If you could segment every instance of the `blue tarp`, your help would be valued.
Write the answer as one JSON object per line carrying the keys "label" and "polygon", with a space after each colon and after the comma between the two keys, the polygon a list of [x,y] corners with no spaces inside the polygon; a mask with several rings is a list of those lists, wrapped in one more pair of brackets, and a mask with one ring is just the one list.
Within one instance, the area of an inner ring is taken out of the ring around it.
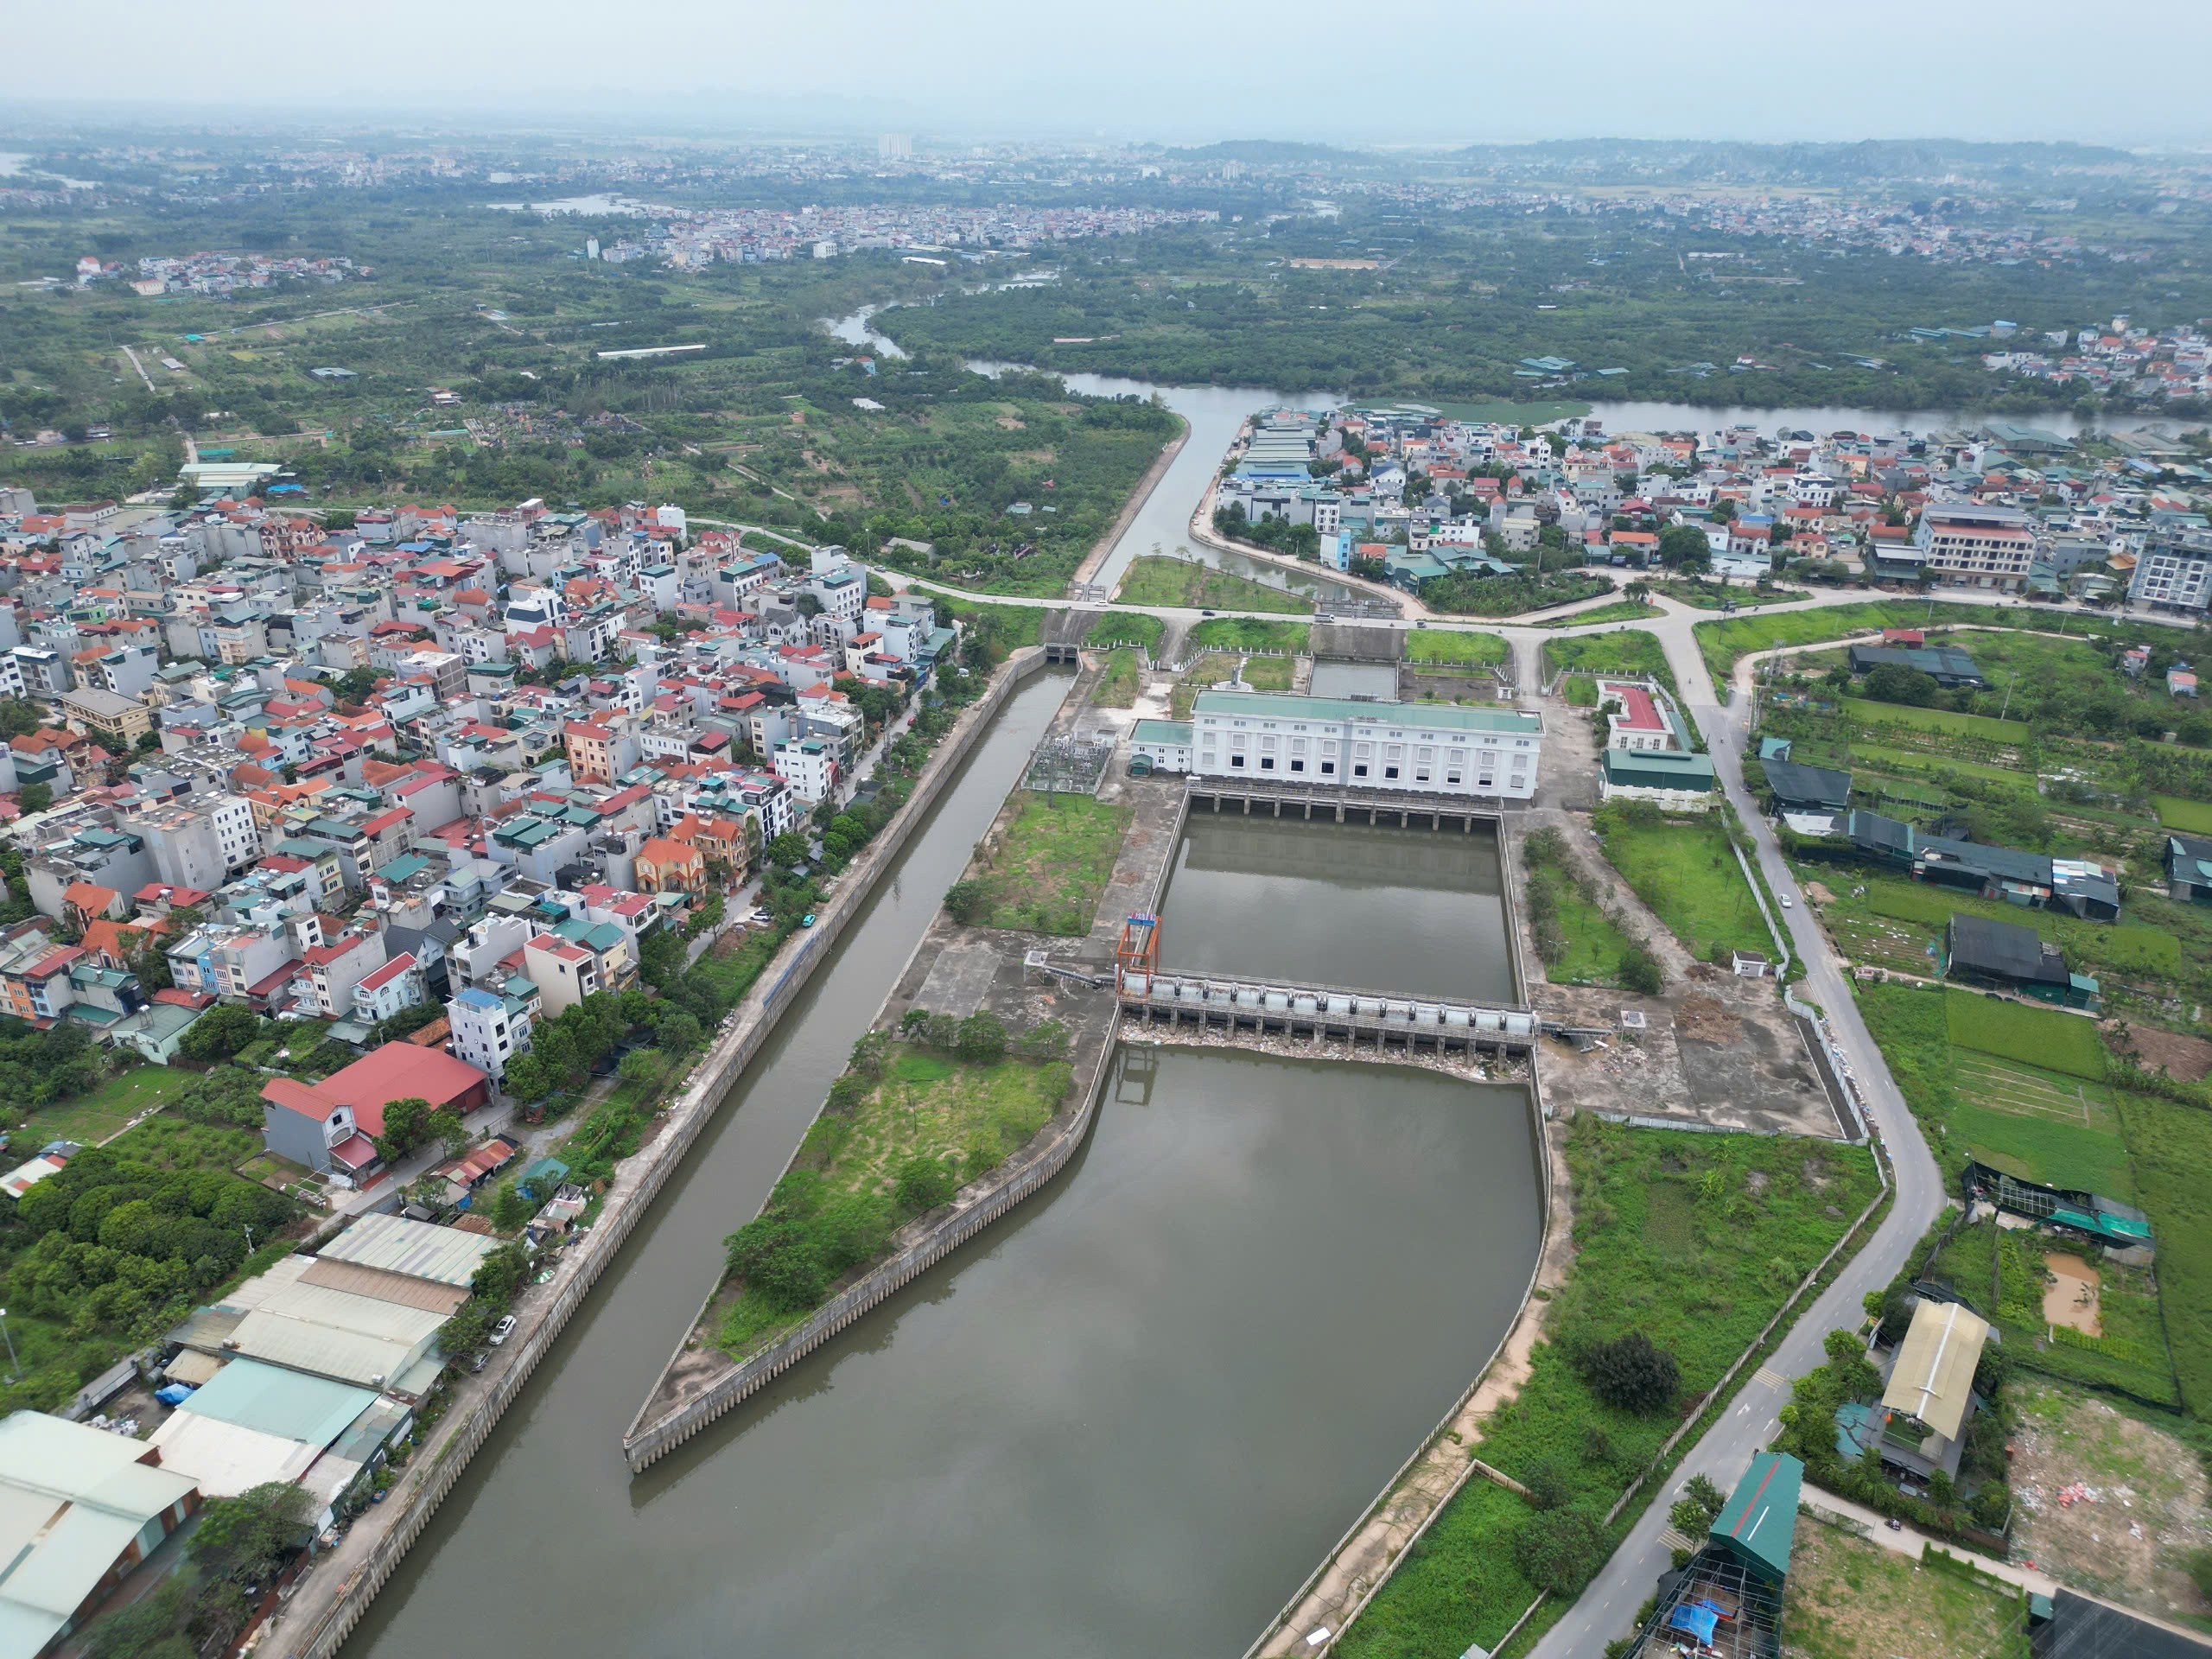
{"label": "blue tarp", "polygon": [[1704,1604],[1676,1606],[1669,1618],[1669,1627],[1688,1632],[1702,1645],[1711,1645],[1718,1620],[1717,1613]]}
{"label": "blue tarp", "polygon": [[156,1392],[156,1398],[163,1404],[175,1407],[191,1396],[194,1390],[192,1386],[181,1383],[169,1383]]}

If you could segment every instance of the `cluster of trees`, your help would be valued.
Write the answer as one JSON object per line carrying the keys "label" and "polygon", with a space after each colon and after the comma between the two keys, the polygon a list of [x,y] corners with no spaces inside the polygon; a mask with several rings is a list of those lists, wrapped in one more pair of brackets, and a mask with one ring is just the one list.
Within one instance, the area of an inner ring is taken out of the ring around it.
{"label": "cluster of trees", "polygon": [[279,1480],[257,1485],[233,1497],[214,1500],[203,1506],[186,1547],[189,1570],[172,1573],[155,1591],[102,1619],[89,1633],[86,1650],[89,1659],[197,1659],[197,1655],[230,1650],[245,1628],[254,1601],[308,1540],[315,1504],[305,1487]]}
{"label": "cluster of trees", "polygon": [[1425,603],[1440,611],[1478,616],[1508,616],[1574,601],[1611,591],[1611,583],[1602,577],[1579,572],[1522,572],[1510,575],[1482,575],[1466,571],[1457,571],[1421,582],[1419,594]]}
{"label": "cluster of trees", "polygon": [[[1803,1460],[1808,1481],[1889,1515],[1937,1533],[1955,1533],[1963,1526],[2001,1527],[2011,1508],[2005,1446],[2013,1414],[2005,1389],[2012,1361],[2001,1344],[1986,1344],[1975,1374],[1974,1390],[1986,1402],[1969,1427],[1957,1480],[1939,1471],[1929,1477],[1926,1497],[1908,1497],[1884,1478],[1875,1459],[1847,1463],[1835,1450],[1834,1414],[1845,1403],[1879,1397],[1884,1383],[1856,1332],[1839,1330],[1826,1338],[1827,1361],[1793,1384],[1791,1402],[1779,1413],[1783,1431],[1777,1445]],[[1887,1321],[1896,1297],[1877,1292],[1873,1309]]]}
{"label": "cluster of trees", "polygon": [[[631,1035],[649,1033],[660,1048],[679,1056],[698,1046],[706,1028],[698,1013],[675,995],[653,996],[635,987],[620,993],[594,992],[552,1018],[539,1020],[533,1027],[531,1049],[510,1060],[505,1077],[505,1090],[524,1103],[536,1103],[561,1089],[577,1087]],[[655,970],[666,970],[671,947],[679,973],[685,951],[680,937],[656,932],[646,942],[654,945],[649,965]]]}
{"label": "cluster of trees", "polygon": [[1295,524],[1274,518],[1249,518],[1241,512],[1229,507],[1217,508],[1213,518],[1214,529],[1220,534],[1276,552],[1303,559],[1317,558],[1319,548],[1319,534],[1311,524]]}
{"label": "cluster of trees", "polygon": [[531,1265],[529,1253],[520,1243],[509,1243],[488,1253],[480,1263],[471,1281],[471,1297],[443,1325],[438,1337],[442,1351],[451,1357],[470,1353],[482,1347],[492,1326],[512,1308],[514,1299],[531,1281]]}
{"label": "cluster of trees", "polygon": [[42,1033],[23,1022],[10,1019],[0,1022],[0,1096],[21,1107],[42,1105],[90,1091],[101,1081],[105,1065],[86,1027],[76,1021],[61,1021]]}
{"label": "cluster of trees", "polygon": [[[949,1053],[971,1064],[992,1064],[1011,1054],[1018,1059],[1038,1064],[1065,1060],[1070,1050],[1070,1035],[1063,1022],[1050,1019],[1011,1037],[1002,1021],[986,1008],[963,1018],[918,1007],[908,1010],[900,1021],[899,1037],[909,1043]],[[879,1076],[889,1040],[884,1033],[872,1032],[862,1038],[855,1051],[855,1066],[871,1077]]]}
{"label": "cluster of trees", "polygon": [[135,1157],[119,1142],[86,1150],[24,1194],[6,1229],[12,1257],[6,1270],[10,1304],[67,1324],[73,1334],[144,1332],[181,1315],[194,1301],[237,1273],[254,1248],[268,1244],[296,1212],[289,1198],[222,1170],[170,1170]]}

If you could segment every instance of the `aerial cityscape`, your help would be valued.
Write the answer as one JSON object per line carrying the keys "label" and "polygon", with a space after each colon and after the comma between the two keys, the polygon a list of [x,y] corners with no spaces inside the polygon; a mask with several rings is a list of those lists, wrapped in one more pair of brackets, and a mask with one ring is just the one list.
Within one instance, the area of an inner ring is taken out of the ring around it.
{"label": "aerial cityscape", "polygon": [[[2126,95],[2056,60],[2001,65],[1954,18],[1892,57],[1730,0],[1707,19],[1599,4],[1576,81],[1708,73],[1697,99],[1595,114],[1486,71],[1482,101],[1340,118],[1347,19],[1296,4],[1245,58],[1225,33],[1196,71],[1123,35],[1190,22],[1139,5],[1106,41],[973,0],[936,29],[864,0],[805,16],[656,0],[622,29],[675,44],[658,87],[582,82],[578,60],[489,5],[442,17],[287,21],[318,79],[283,99],[182,82],[156,16],[130,0],[115,18],[27,17],[20,43],[86,82],[0,96],[0,1659],[389,1659],[463,1642],[501,1652],[1398,1659],[2180,1659],[2212,1653],[2212,153],[2195,109],[2212,17],[2145,0]],[[1391,27],[1440,43],[1469,21],[1425,8]]]}

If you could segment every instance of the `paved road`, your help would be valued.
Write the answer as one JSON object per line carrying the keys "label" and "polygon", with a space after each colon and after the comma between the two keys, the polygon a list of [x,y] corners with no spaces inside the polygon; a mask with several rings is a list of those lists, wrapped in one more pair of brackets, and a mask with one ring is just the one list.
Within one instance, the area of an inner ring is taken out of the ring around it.
{"label": "paved road", "polygon": [[1532,1651],[1541,1659],[1583,1659],[1624,1634],[1672,1555],[1658,1540],[1681,1481],[1702,1472],[1727,1491],[1778,1429],[1777,1413],[1789,1399],[1789,1382],[1823,1362],[1822,1342],[1829,1331],[1860,1321],[1863,1295],[1888,1283],[1944,1204],[1942,1178],[1854,1004],[1847,985],[1782,855],[1771,830],[1741,782],[1740,758],[1747,738],[1751,699],[1743,694],[1724,710],[1690,634],[1697,616],[1672,615],[1655,626],[1693,716],[1704,734],[1729,798],[1755,840],[1760,867],[1775,893],[1791,906],[1783,912],[1794,952],[1808,965],[1799,995],[1821,1006],[1856,1078],[1876,1131],[1891,1152],[1897,1201],[1869,1242],[1797,1321],[1771,1357],[1680,1463],[1675,1484],[1656,1496],[1618,1551],[1577,1603]]}

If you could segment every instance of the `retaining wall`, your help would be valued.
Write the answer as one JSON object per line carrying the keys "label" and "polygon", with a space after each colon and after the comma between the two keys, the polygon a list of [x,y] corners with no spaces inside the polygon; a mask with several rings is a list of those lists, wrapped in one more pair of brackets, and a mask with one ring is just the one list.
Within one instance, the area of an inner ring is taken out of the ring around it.
{"label": "retaining wall", "polygon": [[[514,1356],[493,1377],[483,1398],[408,1469],[395,1496],[400,1511],[338,1591],[333,1605],[307,1616],[297,1633],[277,1625],[276,1653],[303,1659],[328,1659],[355,1627],[578,1308],[713,1116],[729,1087],[764,1044],[782,1009],[806,983],[868,896],[1015,688],[1044,667],[1043,653],[1032,648],[1013,658],[984,696],[967,710],[898,817],[872,842],[767,991],[749,993],[750,1011],[715,1046],[671,1110],[668,1126],[620,1172],[592,1230],[559,1262],[550,1302],[508,1351]],[[295,1605],[319,1590],[311,1579],[303,1584]]]}

